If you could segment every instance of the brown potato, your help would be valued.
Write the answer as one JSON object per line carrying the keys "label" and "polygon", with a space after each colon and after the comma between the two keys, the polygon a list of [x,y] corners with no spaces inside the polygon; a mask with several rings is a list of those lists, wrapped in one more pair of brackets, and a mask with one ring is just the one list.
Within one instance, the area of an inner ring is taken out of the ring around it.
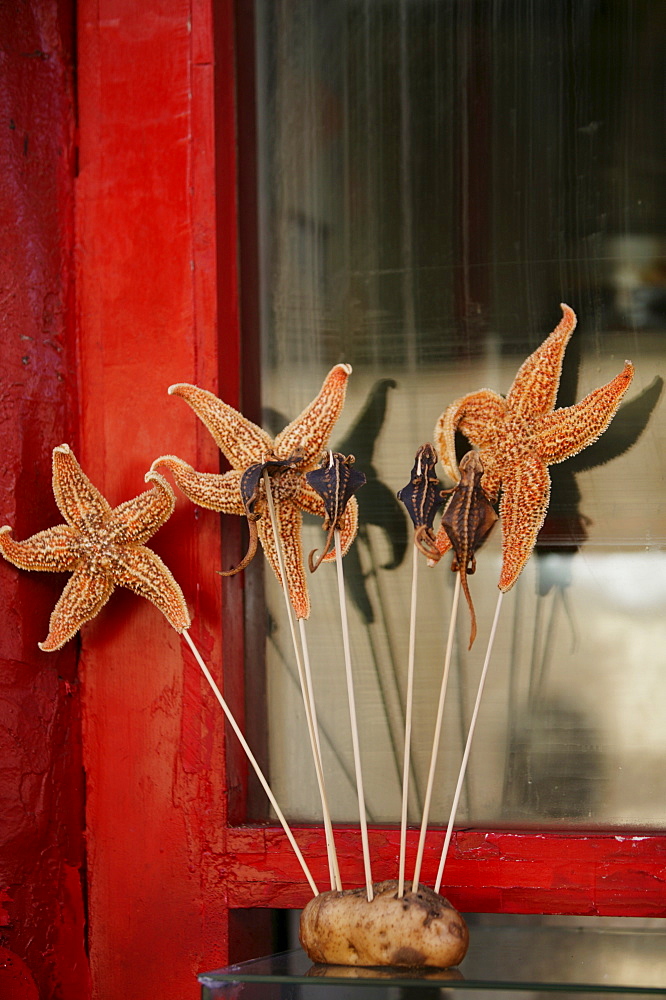
{"label": "brown potato", "polygon": [[332,965],[422,967],[448,968],[458,964],[464,957],[468,944],[468,930],[463,918],[446,899],[422,885],[416,893],[406,892],[401,899],[397,894],[397,881],[391,880],[375,885],[373,901],[368,902],[365,887],[353,890],[324,892],[310,900],[301,916],[299,940],[312,962]]}

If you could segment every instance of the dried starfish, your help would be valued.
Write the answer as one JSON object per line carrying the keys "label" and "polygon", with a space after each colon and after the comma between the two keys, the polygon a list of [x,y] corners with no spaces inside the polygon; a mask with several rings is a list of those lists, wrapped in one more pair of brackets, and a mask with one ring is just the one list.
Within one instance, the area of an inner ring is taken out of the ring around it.
{"label": "dried starfish", "polygon": [[152,488],[113,509],[82,471],[73,453],[66,443],[53,450],[53,490],[57,505],[67,523],[41,531],[21,543],[10,538],[10,526],[0,527],[0,550],[7,560],[22,569],[73,573],[51,615],[48,637],[38,646],[45,651],[55,651],[75,635],[82,625],[96,616],[117,586],[124,586],[153,602],[177,631],[182,632],[190,627],[190,619],[181,589],[161,559],[144,544],[168,519],[174,509],[175,495],[165,478],[152,470],[144,478],[154,484]]}
{"label": "dried starfish", "polygon": [[[302,511],[325,518],[326,512],[323,500],[307,482],[305,474],[316,466],[330,434],[341,412],[351,366],[339,364],[330,371],[316,397],[297,418],[273,439],[263,430],[213,394],[196,386],[182,383],[171,386],[168,393],[183,397],[212,434],[218,446],[232,466],[232,471],[222,474],[197,472],[180,458],[168,455],[156,459],[151,468],[165,467],[171,470],[178,486],[191,501],[208,509],[245,516],[249,513],[240,483],[249,481],[244,477],[253,467],[264,466],[271,477],[271,492],[275,503],[277,526],[283,549],[288,592],[296,617],[306,619],[309,615],[310,607],[301,552]],[[281,581],[279,561],[262,478],[257,476],[256,489],[251,498],[251,508],[258,536],[277,578]],[[346,553],[356,534],[358,515],[356,499],[352,498],[346,508],[341,525],[342,553]],[[335,551],[327,553],[325,559],[335,559]]]}
{"label": "dried starfish", "polygon": [[[435,436],[441,460],[449,475],[456,481],[461,477],[456,464],[455,431],[460,430],[478,450],[484,469],[482,484],[487,498],[494,503],[501,487],[500,513],[503,541],[503,560],[499,587],[504,593],[512,587],[529,557],[546,514],[550,489],[549,465],[561,462],[592,444],[608,427],[633,376],[634,366],[628,361],[620,374],[573,406],[554,410],[565,348],[576,324],[576,316],[571,308],[562,303],[563,318],[555,330],[521,366],[506,398],[487,389],[461,397],[446,409],[436,425]],[[437,540],[442,553],[451,546],[444,529],[440,528]]]}

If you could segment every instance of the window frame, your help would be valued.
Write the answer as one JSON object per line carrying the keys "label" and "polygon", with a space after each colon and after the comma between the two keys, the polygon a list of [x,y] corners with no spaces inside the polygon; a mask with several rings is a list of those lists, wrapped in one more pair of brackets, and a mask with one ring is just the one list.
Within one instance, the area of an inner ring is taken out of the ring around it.
{"label": "window frame", "polygon": [[[576,829],[560,826],[537,828],[456,828],[452,837],[443,891],[460,910],[496,913],[569,914],[648,917],[666,915],[663,881],[666,870],[666,836],[660,832],[620,829]],[[236,116],[238,144],[238,228],[241,382],[241,398],[246,414],[257,421],[260,410],[258,233],[257,229],[255,111],[255,60],[253,0],[235,0],[236,90]],[[238,808],[233,811],[227,830],[227,853],[222,864],[230,907],[302,907],[312,895],[281,826],[249,822],[247,781]],[[373,876],[376,881],[396,877],[400,830],[397,825],[370,825],[370,839]],[[364,885],[359,828],[344,824],[334,824],[343,887]],[[320,890],[327,890],[329,877],[323,828],[312,824],[293,824],[293,829]],[[252,707],[248,700],[247,674],[239,656],[233,658],[231,683],[234,690],[246,689],[246,718],[254,733],[266,731],[256,718],[265,712],[265,700],[257,706],[256,644],[253,648]],[[435,880],[444,831],[433,827],[428,832],[421,881],[431,885]],[[262,600],[260,577],[255,568],[245,590],[246,631]],[[240,748],[227,747],[233,775],[247,768],[239,758]],[[418,830],[408,831],[407,862],[416,855]],[[217,137],[217,150],[229,143],[229,135],[221,131]],[[236,234],[219,233],[225,243],[232,245]],[[456,311],[465,316],[458,289]],[[237,192],[227,190],[230,201]]]}

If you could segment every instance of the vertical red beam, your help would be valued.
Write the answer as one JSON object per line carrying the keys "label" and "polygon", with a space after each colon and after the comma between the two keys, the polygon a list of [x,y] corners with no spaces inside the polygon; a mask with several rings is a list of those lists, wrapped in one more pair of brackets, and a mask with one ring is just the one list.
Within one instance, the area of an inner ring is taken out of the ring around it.
{"label": "vertical red beam", "polygon": [[[0,367],[0,524],[10,523],[20,539],[61,520],[52,500],[50,466],[51,448],[65,440],[73,441],[75,393],[72,292],[74,121],[72,73],[72,7],[68,0],[28,0],[20,4],[0,4],[0,173],[3,182],[0,203],[0,296],[2,307]],[[0,996],[85,1000],[89,995],[83,893],[83,788],[80,739],[80,695],[74,645],[56,654],[41,653],[37,645],[48,629],[48,617],[62,587],[62,577],[22,573],[0,559],[0,936]]]}
{"label": "vertical red beam", "polygon": [[[81,459],[89,475],[114,504],[142,490],[144,474],[157,455],[173,452],[203,471],[217,471],[219,456],[212,439],[183,402],[166,395],[170,383],[187,380],[217,391],[221,344],[228,358],[238,353],[233,157],[233,134],[226,137],[229,146],[227,204],[223,211],[216,203],[212,5],[206,0],[80,0],[79,11],[80,174],[77,187],[81,438]],[[88,786],[90,955],[95,998],[138,998],[157,983],[163,1000],[196,997],[195,972],[226,961],[228,928],[225,887],[216,876],[215,859],[224,854],[226,813],[223,734],[219,709],[180,639],[151,605],[119,592],[82,635],[84,747]],[[194,616],[192,635],[222,681],[223,644],[219,519],[179,500],[177,511],[153,542],[182,585]],[[224,227],[229,259],[218,275],[216,222]],[[219,16],[231,17],[232,5],[225,0],[214,5]],[[228,87],[233,78],[233,62],[225,69]],[[217,279],[225,283],[225,296],[217,295]],[[225,395],[233,402],[233,373]]]}

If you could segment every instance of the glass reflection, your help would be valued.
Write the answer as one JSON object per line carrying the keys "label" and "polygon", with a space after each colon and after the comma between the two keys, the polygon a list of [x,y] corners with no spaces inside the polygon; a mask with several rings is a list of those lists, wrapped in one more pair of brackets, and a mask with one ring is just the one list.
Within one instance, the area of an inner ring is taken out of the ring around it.
{"label": "glass reflection", "polygon": [[[568,405],[618,373],[626,356],[636,364],[637,376],[611,428],[595,445],[551,471],[551,504],[538,549],[505,602],[459,815],[459,822],[662,826],[666,818],[664,709],[666,689],[665,435],[661,401],[666,315],[663,161],[664,5],[655,0],[565,3],[437,0],[407,2],[256,0],[263,380],[266,426],[277,431],[312,398],[331,364],[347,361],[355,367],[333,447],[355,456],[369,482],[358,494],[361,519],[358,539],[345,562],[368,816],[377,822],[399,820],[411,574],[411,527],[394,494],[406,483],[417,447],[432,438],[435,421],[450,401],[484,386],[506,393],[519,365],[559,321],[561,300],[575,308],[580,322],[567,351],[557,406]],[[271,775],[277,798],[293,818],[317,818],[319,807],[289,632],[276,580],[266,574],[270,624],[267,646]],[[310,580],[314,611],[307,625],[327,781],[336,820],[357,820],[334,567],[324,564]],[[501,537],[497,528],[480,554],[470,585],[480,627],[476,644],[468,654],[469,618],[461,604],[432,811],[433,820],[446,823],[497,595]],[[446,560],[420,574],[410,822],[420,819],[454,582]],[[321,526],[305,524],[304,552],[322,546]]]}

